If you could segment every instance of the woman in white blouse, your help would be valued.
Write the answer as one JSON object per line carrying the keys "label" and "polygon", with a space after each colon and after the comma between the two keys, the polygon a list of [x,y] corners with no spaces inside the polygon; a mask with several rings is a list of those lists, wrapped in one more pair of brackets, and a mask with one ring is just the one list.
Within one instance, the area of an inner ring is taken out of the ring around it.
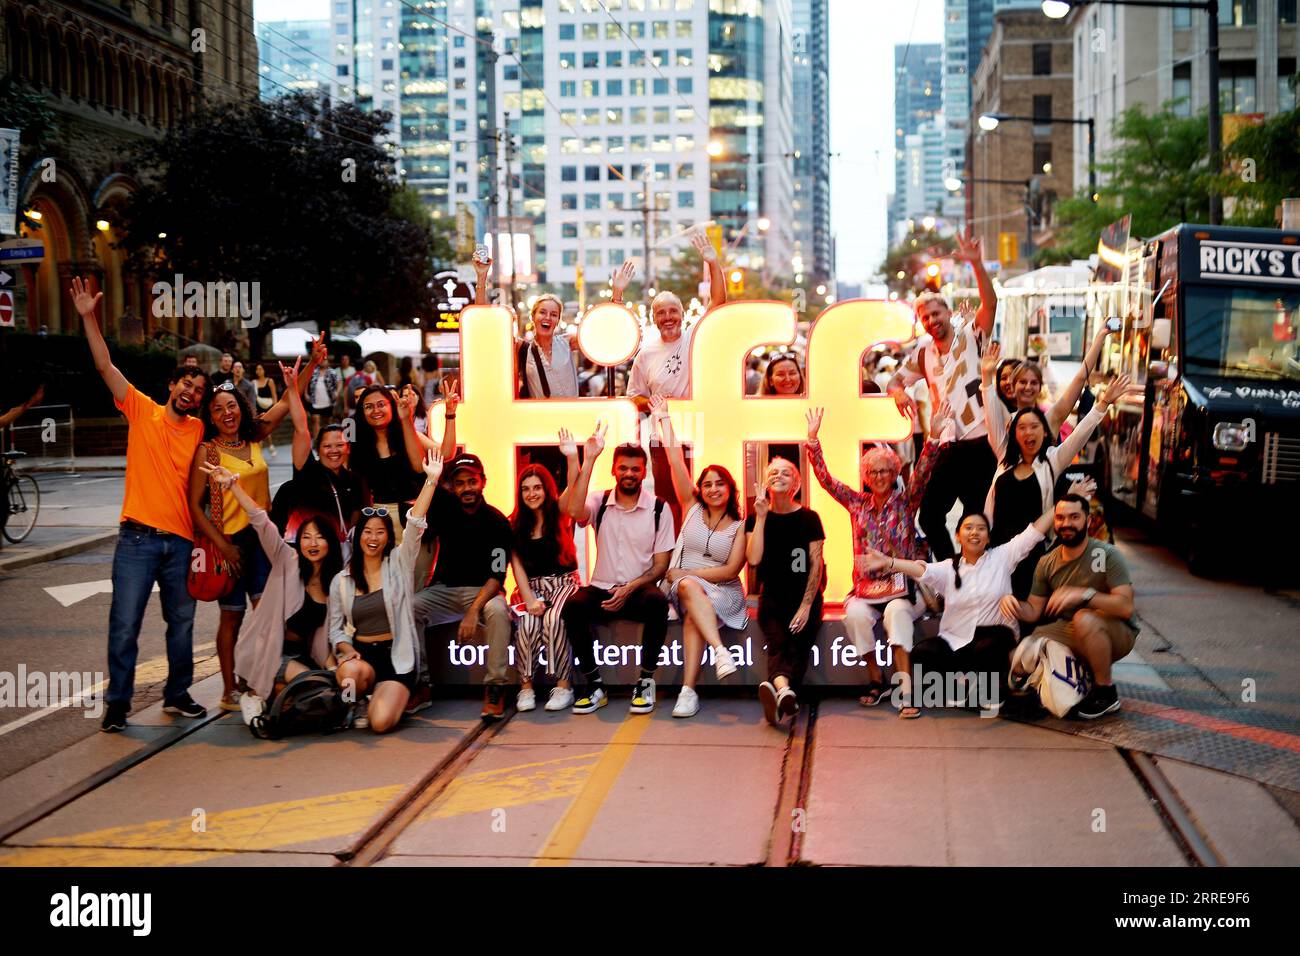
{"label": "woman in white blouse", "polygon": [[[986,714],[995,715],[1006,696],[1010,657],[1018,641],[1018,622],[1002,613],[1001,599],[1012,592],[1012,570],[1046,535],[1053,525],[1053,510],[1049,507],[1038,519],[1005,544],[989,548],[990,524],[984,513],[967,512],[956,529],[959,551],[950,561],[926,562],[894,558],[870,548],[857,559],[868,573],[902,572],[935,590],[945,601],[938,636],[917,641],[912,650],[913,678],[913,700],[895,700],[895,707],[919,706],[925,673],[970,673],[996,675],[996,684],[980,695],[979,705]],[[1069,492],[1089,497],[1096,489],[1090,478],[1072,484]]]}

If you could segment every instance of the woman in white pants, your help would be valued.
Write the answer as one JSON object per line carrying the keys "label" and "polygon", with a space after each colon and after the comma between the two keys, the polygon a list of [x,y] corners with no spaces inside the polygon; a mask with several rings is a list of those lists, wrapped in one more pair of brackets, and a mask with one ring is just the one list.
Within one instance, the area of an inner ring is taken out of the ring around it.
{"label": "woman in white pants", "polygon": [[931,438],[926,442],[905,488],[897,486],[901,463],[895,451],[884,446],[871,447],[861,458],[861,477],[869,492],[857,491],[834,478],[827,468],[818,437],[824,409],[816,407],[808,412],[808,456],[814,474],[823,488],[849,512],[853,533],[855,561],[852,593],[845,599],[844,626],[858,653],[868,664],[868,686],[859,703],[873,707],[887,696],[880,663],[875,654],[875,626],[883,618],[889,647],[897,660],[896,669],[903,677],[900,717],[915,718],[921,712],[910,704],[910,655],[915,621],[926,611],[916,584],[900,573],[879,575],[869,572],[861,557],[872,549],[897,558],[925,560],[926,547],[916,528],[916,516],[940,446],[935,437],[942,434],[947,408],[936,409],[931,424]]}

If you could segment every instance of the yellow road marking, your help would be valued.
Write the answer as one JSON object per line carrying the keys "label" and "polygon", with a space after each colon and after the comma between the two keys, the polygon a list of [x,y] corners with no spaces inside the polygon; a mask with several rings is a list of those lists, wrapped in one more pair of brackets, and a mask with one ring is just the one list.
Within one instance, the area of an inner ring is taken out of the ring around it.
{"label": "yellow road marking", "polygon": [[593,752],[475,773],[458,778],[418,817],[417,821],[445,818],[573,796],[580,792],[601,753]]}
{"label": "yellow road marking", "polygon": [[566,866],[577,852],[606,798],[634,751],[636,745],[652,724],[649,716],[643,719],[631,718],[624,721],[605,748],[581,790],[573,800],[568,809],[552,830],[532,866]]}

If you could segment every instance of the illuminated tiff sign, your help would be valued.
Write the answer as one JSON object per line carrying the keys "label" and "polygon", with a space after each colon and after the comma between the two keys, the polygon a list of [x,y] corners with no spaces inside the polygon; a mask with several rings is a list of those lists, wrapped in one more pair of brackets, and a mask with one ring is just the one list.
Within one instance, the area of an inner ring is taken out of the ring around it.
{"label": "illuminated tiff sign", "polygon": [[[818,435],[831,472],[849,485],[858,486],[860,447],[863,441],[900,442],[911,438],[912,425],[887,395],[861,395],[862,354],[879,343],[911,341],[914,333],[913,311],[904,303],[851,299],[834,305],[820,315],[809,332],[805,396],[745,396],[744,377],[747,357],[758,347],[794,343],[797,319],[789,304],[763,301],[732,302],[708,311],[695,326],[691,348],[692,389],[690,397],[670,400],[669,409],[679,441],[692,445],[695,470],[717,463],[744,480],[744,442],[796,443],[807,439],[806,411],[810,406],[825,406],[827,415]],[[602,421],[608,423],[605,458],[593,473],[592,489],[613,488],[608,455],[615,444],[640,441],[638,412],[628,398],[515,399],[514,318],[500,306],[469,306],[462,312],[459,432],[468,448],[481,457],[489,479],[484,497],[507,514],[515,505],[517,447],[556,444],[558,429],[569,428],[580,442]],[[850,590],[853,559],[850,522],[846,513],[814,480],[805,488],[804,501],[823,518],[829,599],[838,600]],[[580,332],[585,352],[599,362],[630,356],[638,339],[639,325],[629,309],[607,302],[587,312]],[[430,410],[429,433],[442,434],[442,404]]]}

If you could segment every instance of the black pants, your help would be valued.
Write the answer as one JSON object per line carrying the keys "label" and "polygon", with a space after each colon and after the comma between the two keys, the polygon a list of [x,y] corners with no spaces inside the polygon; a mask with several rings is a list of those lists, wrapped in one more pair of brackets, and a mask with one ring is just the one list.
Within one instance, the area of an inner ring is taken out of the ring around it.
{"label": "black pants", "polygon": [[822,597],[818,594],[811,608],[807,623],[800,631],[792,633],[788,627],[799,607],[780,607],[760,599],[758,613],[758,624],[765,638],[768,668],[768,680],[774,682],[777,677],[784,677],[797,689],[802,685],[812,647],[822,623],[823,607]]}
{"label": "black pants", "polygon": [[960,498],[964,509],[981,512],[996,469],[996,458],[986,436],[949,443],[942,448],[926,488],[921,506],[919,522],[933,552],[935,562],[949,560],[955,552],[953,540],[947,529],[946,518],[954,503]]}
{"label": "black pants", "polygon": [[[922,676],[932,671],[942,674],[962,672],[994,673],[998,675],[999,700],[1008,700],[1007,680],[1010,666],[1010,656],[1017,644],[1016,634],[1008,627],[998,625],[977,627],[972,641],[955,652],[942,636],[923,639],[915,644],[911,653],[913,671],[920,670]],[[919,694],[922,688],[914,685],[913,694]]]}
{"label": "black pants", "polygon": [[631,620],[643,623],[641,668],[651,673],[657,668],[667,629],[668,601],[663,592],[654,584],[645,584],[632,593],[618,611],[607,611],[599,605],[611,596],[610,591],[590,586],[581,588],[569,597],[564,607],[562,616],[568,637],[579,663],[580,670],[586,675],[598,675],[599,671],[595,657],[593,625],[613,620]]}

